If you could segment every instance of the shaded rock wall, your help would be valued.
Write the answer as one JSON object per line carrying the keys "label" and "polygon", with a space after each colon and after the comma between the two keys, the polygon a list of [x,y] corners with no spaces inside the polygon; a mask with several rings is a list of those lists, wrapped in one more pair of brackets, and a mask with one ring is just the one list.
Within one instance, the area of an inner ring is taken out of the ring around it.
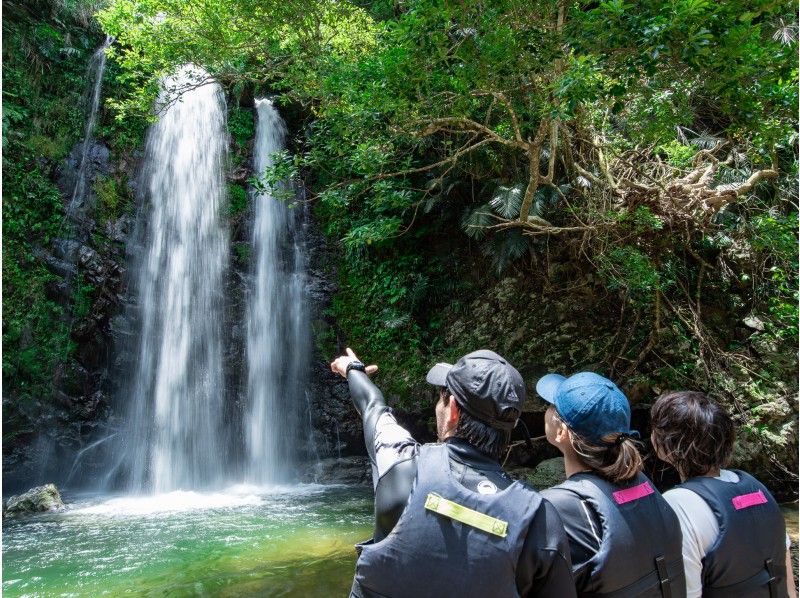
{"label": "shaded rock wall", "polygon": [[111,161],[109,149],[101,142],[91,142],[86,169],[86,193],[79,201],[75,210],[68,210],[77,178],[82,144],[76,144],[68,157],[52,175],[64,199],[66,214],[61,236],[52,240],[49,246],[36,249],[35,254],[57,278],[46,287],[47,296],[63,308],[63,318],[69,327],[73,349],[67,359],[57,364],[52,378],[53,396],[42,396],[25,414],[30,432],[20,437],[10,446],[4,447],[3,463],[4,489],[10,492],[45,481],[56,480],[60,483],[78,484],[98,464],[103,454],[88,448],[106,434],[114,383],[109,368],[120,332],[113,319],[125,301],[125,241],[133,224],[128,212],[98,216],[98,197],[93,184],[100,177],[128,178],[126,170]]}

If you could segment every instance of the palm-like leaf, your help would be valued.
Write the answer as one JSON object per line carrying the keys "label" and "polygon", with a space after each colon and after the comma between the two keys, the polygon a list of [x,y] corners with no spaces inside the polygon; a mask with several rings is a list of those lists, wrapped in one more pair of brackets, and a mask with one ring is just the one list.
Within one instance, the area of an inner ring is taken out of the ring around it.
{"label": "palm-like leaf", "polygon": [[710,150],[717,146],[722,140],[718,137],[706,132],[701,133],[695,138],[690,141],[691,145],[692,145],[701,149],[705,149]]}
{"label": "palm-like leaf", "polygon": [[505,218],[514,218],[519,215],[520,210],[524,194],[524,188],[522,184],[516,184],[510,187],[499,185],[488,205],[499,215]]}
{"label": "palm-like leaf", "polygon": [[491,207],[487,204],[485,204],[468,213],[462,220],[461,225],[463,231],[470,237],[474,239],[479,239],[484,237],[488,228],[494,221],[491,211]]}
{"label": "palm-like leaf", "polygon": [[489,243],[484,248],[484,252],[491,258],[493,269],[499,275],[515,260],[521,257],[528,250],[529,242],[520,229],[515,229],[495,235]]}

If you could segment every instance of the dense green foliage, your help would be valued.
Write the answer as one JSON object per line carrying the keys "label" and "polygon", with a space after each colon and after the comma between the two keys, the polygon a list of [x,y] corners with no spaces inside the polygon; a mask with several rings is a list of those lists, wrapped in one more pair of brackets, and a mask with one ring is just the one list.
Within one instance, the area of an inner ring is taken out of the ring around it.
{"label": "dense green foliage", "polygon": [[[427,365],[484,343],[502,349],[517,362],[569,371],[591,367],[611,375],[647,399],[660,388],[702,388],[723,399],[737,414],[749,441],[780,477],[779,452],[796,453],[797,237],[797,28],[794,4],[770,0],[676,0],[579,2],[560,0],[436,1],[347,3],[324,0],[110,0],[97,17],[105,32],[118,38],[110,53],[113,119],[106,117],[101,130],[120,153],[139,144],[161,77],[188,61],[203,67],[225,85],[233,101],[228,120],[233,144],[229,212],[236,228],[248,208],[241,171],[253,131],[252,113],[235,105],[241,98],[270,94],[292,115],[298,136],[261,185],[290,176],[302,180],[312,193],[317,219],[341,250],[337,269],[340,286],[330,312],[339,329],[320,335],[332,354],[334,338],[344,338],[383,370],[381,385],[397,402],[413,405]],[[62,158],[78,131],[79,115],[60,118],[57,103],[34,111],[54,116],[39,123],[26,119],[25,97],[49,97],[44,93],[11,96],[3,115],[11,146],[9,180],[36,156]],[[11,40],[38,40],[37,56],[66,63],[59,76],[70,77],[70,51],[48,57],[44,48],[63,43],[59,36],[32,26]],[[8,54],[6,89],[35,81],[36,60],[24,59],[21,45]],[[101,180],[95,189],[109,215],[118,212],[114,191],[124,188],[123,180]],[[15,187],[44,198],[33,177]],[[234,249],[243,266],[249,257],[242,242]],[[13,139],[14,126],[34,128]],[[53,234],[44,223],[37,240]],[[36,85],[59,85],[52,77]]]}
{"label": "dense green foliage", "polygon": [[[77,20],[91,15],[94,9],[70,13],[62,7],[33,3],[27,6],[4,4],[3,43],[3,365],[4,397],[14,399],[3,409],[7,415],[32,410],[37,402],[48,397],[55,364],[66,357],[72,349],[63,307],[49,298],[48,286],[57,280],[36,257],[37,251],[48,246],[55,237],[65,235],[63,198],[49,176],[58,161],[64,159],[74,143],[82,137],[86,64],[97,46],[98,34],[92,35]],[[14,419],[7,417],[6,436],[29,432]]]}
{"label": "dense green foliage", "polygon": [[[51,405],[59,365],[68,364],[77,349],[72,331],[90,313],[97,291],[79,272],[69,280],[45,266],[45,256],[53,252],[54,240],[74,238],[73,224],[65,217],[65,206],[69,199],[55,184],[69,154],[83,138],[93,81],[86,69],[104,36],[93,17],[100,4],[91,1],[67,2],[43,1],[5,4],[3,22],[3,340],[4,439],[9,447],[14,439],[35,433],[34,423]],[[125,173],[119,172],[96,178],[92,187],[98,202],[90,245],[105,252],[114,244],[106,236],[104,225],[131,211],[133,204]],[[124,122],[101,110],[95,137],[105,137],[118,162],[123,162],[128,153],[141,145],[147,118],[129,118]],[[125,95],[130,85],[119,79],[120,67],[111,63],[106,71],[105,91]]]}
{"label": "dense green foliage", "polygon": [[[246,0],[114,0],[99,17],[106,30],[119,37],[118,59],[130,75],[148,83],[121,105],[128,112],[148,107],[159,76],[183,61],[199,63],[235,90],[278,93],[280,102],[301,106],[307,118],[299,153],[284,156],[265,182],[291,175],[302,179],[316,194],[316,214],[329,236],[342,242],[341,285],[331,311],[348,340],[384,368],[383,386],[400,400],[410,399],[427,364],[472,340],[503,346],[508,336],[530,339],[545,333],[523,313],[498,326],[494,338],[477,337],[461,324],[479,314],[480,296],[491,303],[497,281],[511,273],[523,283],[518,293],[586,290],[596,298],[591,310],[606,353],[572,351],[552,366],[566,370],[591,366],[623,379],[628,386],[705,388],[737,407],[745,428],[773,454],[777,447],[796,443],[796,417],[794,357],[797,335],[797,58],[797,27],[792,3],[755,0],[718,3],[707,0],[612,1],[593,3],[548,0],[450,3],[432,0],[349,4],[320,1],[253,3]],[[559,264],[569,264],[569,277],[558,279]]]}

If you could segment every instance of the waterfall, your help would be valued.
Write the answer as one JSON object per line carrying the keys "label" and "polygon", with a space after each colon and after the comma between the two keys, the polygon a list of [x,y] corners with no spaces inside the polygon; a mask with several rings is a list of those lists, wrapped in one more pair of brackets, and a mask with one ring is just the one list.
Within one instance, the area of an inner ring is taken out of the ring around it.
{"label": "waterfall", "polygon": [[91,145],[93,131],[96,124],[101,97],[102,81],[106,63],[106,51],[114,40],[111,36],[107,36],[104,43],[94,54],[90,62],[86,73],[93,73],[93,85],[90,100],[90,109],[86,124],[76,181],[70,201],[67,208],[67,215],[73,215],[76,209],[82,205],[86,191],[87,166],[88,156]]}
{"label": "waterfall", "polygon": [[[305,404],[305,379],[310,351],[307,308],[304,296],[306,271],[302,209],[291,209],[269,192],[261,193],[253,192],[254,212],[253,237],[253,274],[247,313],[247,410],[244,423],[246,439],[247,470],[250,481],[262,483],[284,480],[289,477],[293,458],[298,452],[299,409]],[[257,176],[273,163],[272,155],[283,149],[286,128],[277,111],[269,99],[256,99],[257,121],[254,154],[254,170]]]}
{"label": "waterfall", "polygon": [[[142,174],[146,200],[139,218],[141,251],[132,268],[133,293],[136,297],[134,320],[138,324],[133,369],[126,399],[130,407],[121,459],[127,464],[130,490],[163,492],[179,489],[196,489],[215,485],[222,480],[227,463],[223,424],[225,396],[222,362],[223,287],[229,256],[228,234],[222,217],[225,195],[224,171],[227,157],[227,139],[224,96],[218,83],[191,84],[209,79],[207,73],[187,65],[163,82],[158,102],[159,120],[149,130]],[[176,88],[184,91],[177,101],[171,95]]]}

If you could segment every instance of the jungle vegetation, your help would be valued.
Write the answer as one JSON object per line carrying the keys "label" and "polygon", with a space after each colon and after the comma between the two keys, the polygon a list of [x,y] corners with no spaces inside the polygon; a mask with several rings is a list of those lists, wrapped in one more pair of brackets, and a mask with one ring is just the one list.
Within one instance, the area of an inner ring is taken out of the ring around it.
{"label": "jungle vegetation", "polygon": [[[798,78],[796,5],[776,0],[606,0],[380,1],[284,0],[109,0],[91,9],[102,31],[117,38],[109,53],[113,83],[106,104],[107,137],[135,143],[150,112],[160,79],[180,64],[195,63],[225,85],[231,100],[231,123],[242,122],[237,105],[253,95],[272,95],[293,119],[293,146],[255,184],[270,185],[288,176],[306,187],[318,223],[336,249],[339,289],[328,314],[335,325],[320,334],[324,352],[345,341],[382,369],[381,385],[397,404],[411,409],[420,401],[423,373],[432,361],[456,358],[479,342],[501,348],[508,357],[568,372],[593,367],[627,386],[645,388],[644,399],[663,388],[698,388],[711,392],[734,410],[751,451],[742,460],[762,460],[778,479],[797,479],[797,270]],[[69,351],[63,333],[36,328],[54,316],[40,289],[46,278],[29,253],[36,242],[45,242],[62,209],[42,171],[25,165],[64,157],[62,138],[78,139],[79,119],[55,100],[35,107],[36,114],[52,114],[37,126],[22,89],[35,85],[41,98],[54,79],[35,75],[40,62],[68,77],[73,52],[63,53],[68,27],[52,26],[53,31],[12,31],[18,40],[34,40],[28,60],[4,54],[4,183],[13,189],[4,200],[4,329],[4,378],[26,367],[24,336]],[[543,303],[589,305],[566,339],[542,329]],[[22,311],[27,299],[40,308]],[[554,351],[560,341],[573,349]]]}

